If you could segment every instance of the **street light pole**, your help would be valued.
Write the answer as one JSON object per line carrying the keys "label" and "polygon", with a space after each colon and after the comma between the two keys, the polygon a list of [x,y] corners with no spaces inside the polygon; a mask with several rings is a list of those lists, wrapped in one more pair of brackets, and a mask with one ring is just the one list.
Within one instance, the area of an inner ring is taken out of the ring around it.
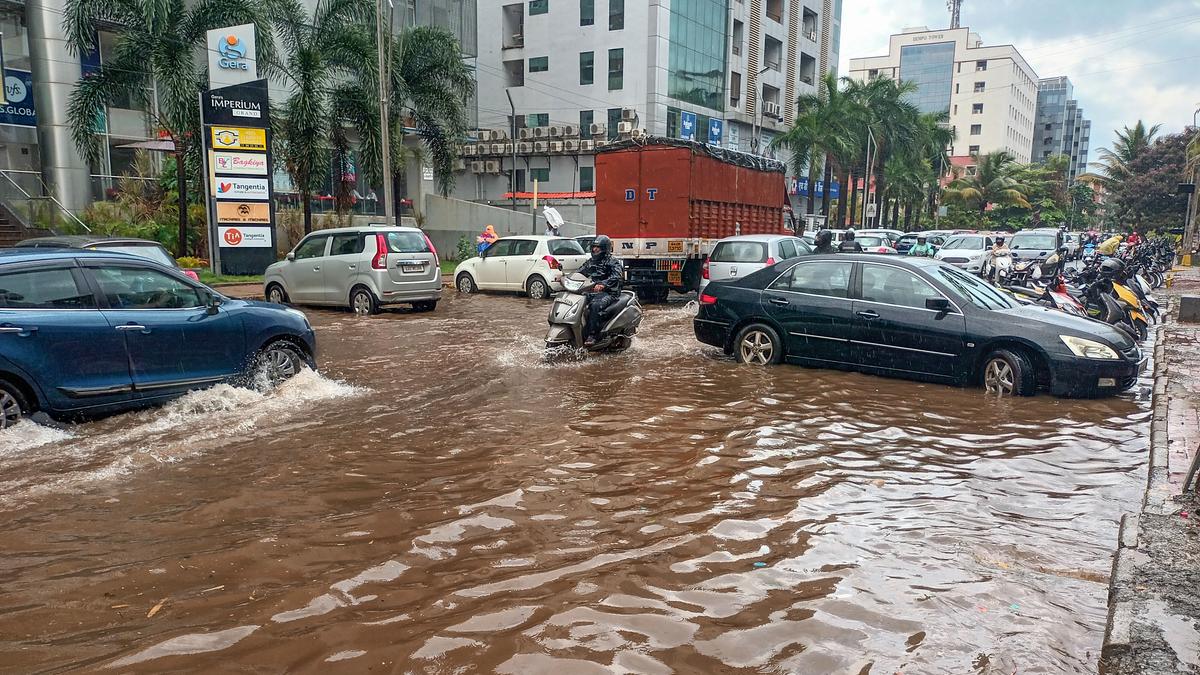
{"label": "street light pole", "polygon": [[756,154],[761,154],[760,121],[763,101],[761,95],[762,87],[759,78],[771,68],[769,67],[764,67],[757,73],[755,84],[756,90],[755,94],[756,102],[752,138],[753,149]]}
{"label": "street light pole", "polygon": [[517,209],[516,181],[517,161],[517,124],[515,110],[515,105],[512,98],[510,88],[506,88],[505,92],[509,102],[511,114],[510,121],[512,152],[512,166],[510,175],[511,210],[516,211]]}
{"label": "street light pole", "polygon": [[[392,224],[395,216],[395,205],[393,193],[393,182],[390,152],[390,119],[388,95],[388,66],[385,47],[384,16],[383,4],[385,0],[376,0],[378,78],[379,82],[378,91],[380,107],[380,139],[382,147],[383,194],[386,224]],[[387,28],[387,34],[392,33],[390,24]]]}
{"label": "street light pole", "polygon": [[871,192],[874,162],[875,158],[872,152],[872,146],[874,145],[877,153],[877,143],[874,138],[871,128],[867,126],[868,139],[866,161],[867,170],[865,176],[863,206],[861,217],[862,217],[860,228],[866,228],[868,205],[873,203],[871,199],[872,192]]}

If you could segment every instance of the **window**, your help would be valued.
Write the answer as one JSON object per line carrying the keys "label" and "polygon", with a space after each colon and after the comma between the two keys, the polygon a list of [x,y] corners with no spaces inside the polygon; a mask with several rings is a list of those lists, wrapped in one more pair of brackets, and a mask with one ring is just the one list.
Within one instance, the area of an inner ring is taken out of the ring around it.
{"label": "window", "polygon": [[767,261],[768,253],[766,243],[753,241],[729,241],[718,243],[710,255],[709,260],[713,263],[761,263]]}
{"label": "window", "polygon": [[970,126],[970,135],[979,135],[982,133],[980,124],[974,124]]}
{"label": "window", "polygon": [[591,126],[594,122],[594,111],[590,110],[580,111],[579,119],[580,135],[585,138],[590,138],[591,130]]}
{"label": "window", "polygon": [[776,22],[782,22],[783,6],[783,0],[767,0],[765,12],[768,18],[769,18]]}
{"label": "window", "polygon": [[927,298],[938,298],[943,297],[930,284],[906,270],[887,266],[867,264],[862,267],[862,298],[866,301],[923,309]]}
{"label": "window", "polygon": [[802,263],[795,266],[771,285],[773,289],[840,298],[847,298],[853,262],[824,262]]}
{"label": "window", "polygon": [[549,181],[550,177],[550,170],[547,166],[546,168],[530,168],[530,179],[543,184]]}
{"label": "window", "polygon": [[580,0],[580,26],[590,26],[594,24],[594,10],[595,0]]}
{"label": "window", "polygon": [[1002,291],[972,275],[946,265],[929,267],[931,274],[947,285],[958,298],[982,309],[1007,309],[1017,307],[1016,301],[1007,298]]}
{"label": "window", "polygon": [[980,145],[970,145],[968,149],[968,155],[978,155],[980,151]]}
{"label": "window", "polygon": [[513,247],[516,241],[512,239],[499,239],[493,243],[490,247],[485,250],[485,257],[497,257],[513,255]]}
{"label": "window", "polygon": [[579,191],[588,192],[595,190],[594,179],[594,167],[581,166],[579,169]]}
{"label": "window", "polygon": [[533,15],[546,14],[548,11],[548,0],[530,0],[529,5],[529,15]]}
{"label": "window", "polygon": [[1046,124],[1044,127],[1044,129],[1048,131],[1052,129],[1052,125],[1050,124]]}
{"label": "window", "polygon": [[764,42],[764,65],[775,71],[780,71],[782,66],[783,54],[783,43],[779,40],[766,35]]}
{"label": "window", "polygon": [[981,93],[985,91],[985,82],[980,82],[978,81],[974,83],[974,93]]}
{"label": "window", "polygon": [[616,140],[618,136],[618,126],[622,118],[622,108],[609,108],[607,114],[607,129],[608,141]]}
{"label": "window", "polygon": [[530,114],[526,116],[526,126],[529,128],[549,126],[549,113],[537,113],[535,114]]}
{"label": "window", "polygon": [[984,103],[976,103],[972,105],[972,114],[982,114],[984,109]]}
{"label": "window", "polygon": [[514,240],[510,255],[517,256],[524,256],[533,255],[536,250],[538,242],[530,240]]}
{"label": "window", "polygon": [[732,55],[741,55],[742,46],[744,39],[744,23],[735,19],[733,23],[732,40]]}
{"label": "window", "polygon": [[730,71],[730,107],[737,107],[740,102],[742,86],[742,74],[736,71]]}
{"label": "window", "polygon": [[584,255],[586,254],[580,242],[574,239],[552,239],[547,242],[547,249],[549,254],[557,256],[576,255]]}
{"label": "window", "polygon": [[93,270],[101,291],[106,297],[110,306],[115,309],[175,309],[201,307],[204,303],[197,288],[153,269],[129,267],[106,267]]}
{"label": "window", "polygon": [[303,241],[295,250],[295,259],[297,260],[320,257],[324,256],[326,244],[329,238],[328,234],[311,237]]}
{"label": "window", "polygon": [[798,256],[795,244],[789,239],[784,239],[779,244],[779,248],[782,259],[790,259]]}
{"label": "window", "polygon": [[960,84],[957,83],[953,86],[955,86],[955,94],[959,94],[960,92]]}
{"label": "window", "polygon": [[624,0],[609,0],[609,30],[623,30],[625,21]]}
{"label": "window", "polygon": [[330,256],[356,254],[364,252],[365,247],[365,237],[361,234],[355,233],[333,235]]}
{"label": "window", "polygon": [[978,60],[976,63],[976,72],[981,72],[987,70],[987,60]]}
{"label": "window", "polygon": [[878,69],[870,69],[868,72],[868,79],[872,79],[878,76],[879,72]]}
{"label": "window", "polygon": [[537,72],[544,72],[548,71],[548,59],[547,55],[542,57],[534,57],[529,59],[528,72],[532,73]]}
{"label": "window", "polygon": [[579,67],[580,71],[579,80],[580,85],[591,85],[594,81],[594,52],[588,51],[579,53]]}
{"label": "window", "polygon": [[623,48],[610,49],[608,53],[608,89],[611,91],[623,89]]}
{"label": "window", "polygon": [[955,60],[955,42],[940,42],[927,44],[908,45],[901,47],[899,75],[898,79],[911,82],[916,85],[916,91],[905,96],[906,100],[916,106],[923,113],[936,113],[949,112],[953,90],[953,71]]}
{"label": "window", "polygon": [[99,250],[124,253],[147,259],[172,267],[176,266],[174,259],[160,244],[102,244],[86,247],[92,250]]}
{"label": "window", "polygon": [[386,238],[388,253],[428,253],[430,250],[423,234],[415,232],[399,232],[393,231],[387,233]]}
{"label": "window", "polygon": [[81,293],[69,268],[30,270],[0,276],[0,308],[13,309],[85,309],[94,308],[95,304],[90,293]]}

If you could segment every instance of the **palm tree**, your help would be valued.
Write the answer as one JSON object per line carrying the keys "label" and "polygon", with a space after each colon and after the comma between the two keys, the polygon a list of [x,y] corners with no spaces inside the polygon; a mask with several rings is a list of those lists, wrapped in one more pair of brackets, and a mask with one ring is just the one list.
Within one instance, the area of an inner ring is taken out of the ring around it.
{"label": "palm tree", "polygon": [[812,215],[815,209],[817,170],[820,164],[824,163],[826,187],[822,203],[823,213],[828,217],[830,192],[828,188],[833,167],[839,156],[845,156],[850,146],[850,136],[846,111],[848,101],[842,92],[837,89],[835,77],[827,75],[820,92],[802,96],[797,99],[799,114],[792,126],[786,133],[772,140],[771,148],[785,147],[791,152],[794,171],[798,174],[806,166],[810,193],[807,202],[807,214]]}
{"label": "palm tree", "polygon": [[[473,90],[474,82],[470,67],[464,62],[460,45],[452,33],[442,28],[422,26],[409,28],[394,36],[389,70],[390,152],[393,166],[402,167],[408,158],[428,156],[441,194],[448,194],[454,184],[454,162],[468,126],[466,100]],[[382,142],[379,124],[378,71],[368,68],[355,82],[346,82],[333,88],[334,115],[360,132],[359,145],[364,173],[373,184],[382,181]],[[415,132],[423,147],[423,151],[415,151],[404,143],[404,135]],[[392,184],[399,186],[401,171],[395,171]],[[335,147],[347,141],[343,138],[335,138]],[[394,193],[399,200],[398,188]]]}
{"label": "palm tree", "polygon": [[[246,0],[67,0],[63,25],[70,48],[80,54],[96,49],[96,26],[101,23],[121,26],[110,55],[97,71],[83,76],[72,93],[68,105],[68,121],[75,146],[84,158],[92,163],[101,157],[96,123],[104,117],[107,106],[120,99],[132,100],[149,115],[154,126],[163,129],[173,142],[179,179],[179,241],[177,255],[184,256],[187,249],[187,167],[193,167],[193,178],[198,178],[201,142],[200,115],[197,92],[206,86],[203,61],[197,63],[197,56],[203,54],[208,29],[255,22],[258,59],[264,76],[271,72],[273,61],[269,28],[262,5]],[[157,107],[151,105],[149,91],[157,87]]]}
{"label": "palm tree", "polygon": [[[285,166],[299,193],[302,205],[304,230],[306,234],[312,231],[311,196],[323,183],[330,165],[332,147],[336,148],[345,134],[339,119],[334,116],[334,89],[343,83],[354,87],[363,69],[372,70],[376,65],[372,34],[367,21],[373,14],[374,3],[369,0],[318,0],[310,18],[299,0],[280,0],[276,27],[282,45],[283,75],[291,87],[291,93],[282,106],[282,118],[275,126],[282,141],[279,145]],[[343,147],[337,158],[340,167],[349,148]]]}
{"label": "palm tree", "polygon": [[[932,182],[936,183],[934,172],[926,158],[921,156],[905,153],[894,157],[885,165],[884,173],[890,196],[894,199],[895,209],[904,208],[904,231],[910,231],[912,212],[925,199],[927,186]],[[893,227],[897,224],[898,216],[893,214]]]}
{"label": "palm tree", "polygon": [[[866,189],[870,191],[870,180],[874,177],[876,194],[882,197],[886,192],[886,179],[883,171],[893,153],[917,146],[919,138],[919,110],[906,99],[918,90],[913,82],[898,82],[879,75],[865,82],[851,81],[847,84],[846,95],[858,105],[863,115],[862,121],[874,139],[876,149],[873,176],[869,176]],[[865,156],[867,139],[864,132],[860,150]],[[882,221],[882,203],[875,217]]]}
{"label": "palm tree", "polygon": [[989,205],[1010,205],[1031,208],[1026,195],[1029,188],[1021,183],[1014,175],[1020,167],[1012,155],[1003,150],[986,155],[979,156],[975,173],[970,175],[956,169],[958,177],[943,190],[943,199],[948,203],[958,203],[977,210],[981,220]]}
{"label": "palm tree", "polygon": [[1092,164],[1101,169],[1108,182],[1106,187],[1113,188],[1131,176],[1130,164],[1154,142],[1154,138],[1160,129],[1161,123],[1148,128],[1139,119],[1133,128],[1124,127],[1122,131],[1117,131],[1117,141],[1113,149],[1099,148],[1100,161]]}

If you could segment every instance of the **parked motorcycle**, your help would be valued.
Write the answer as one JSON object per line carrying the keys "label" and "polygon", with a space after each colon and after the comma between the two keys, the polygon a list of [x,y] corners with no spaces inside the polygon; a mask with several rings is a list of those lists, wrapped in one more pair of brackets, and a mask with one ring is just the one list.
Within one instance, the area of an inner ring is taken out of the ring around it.
{"label": "parked motorcycle", "polygon": [[[574,273],[561,279],[565,290],[556,296],[549,313],[549,328],[546,339],[546,350],[566,347],[582,350],[586,338],[588,314],[588,297],[582,290],[590,281],[585,275]],[[642,309],[634,292],[626,290],[621,293],[618,299],[602,315],[604,326],[595,345],[587,349],[593,352],[619,352],[629,348],[643,316]]]}

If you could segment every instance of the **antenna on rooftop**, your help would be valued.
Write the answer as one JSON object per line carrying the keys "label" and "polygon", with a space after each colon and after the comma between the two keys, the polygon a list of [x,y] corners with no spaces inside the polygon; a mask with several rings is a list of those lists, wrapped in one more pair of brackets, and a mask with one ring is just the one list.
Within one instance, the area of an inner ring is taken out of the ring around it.
{"label": "antenna on rooftop", "polygon": [[960,27],[960,17],[962,2],[964,0],[947,0],[947,7],[950,11],[951,19],[950,28],[955,29]]}

